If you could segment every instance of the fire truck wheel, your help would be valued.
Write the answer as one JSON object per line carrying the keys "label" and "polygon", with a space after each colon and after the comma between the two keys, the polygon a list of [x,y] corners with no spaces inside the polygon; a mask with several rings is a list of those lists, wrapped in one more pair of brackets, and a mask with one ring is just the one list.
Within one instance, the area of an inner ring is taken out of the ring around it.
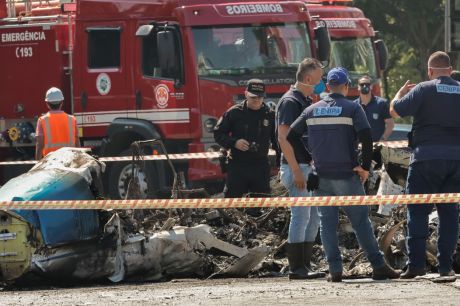
{"label": "fire truck wheel", "polygon": [[[145,162],[143,167],[139,167],[136,163],[134,165],[130,162],[114,162],[111,166],[108,172],[109,175],[108,180],[108,191],[110,199],[132,199],[155,198],[158,190],[158,177],[154,175],[156,174],[154,162]],[[131,155],[131,150],[125,150],[119,156],[127,156]],[[133,172],[134,174],[134,180],[133,177]]]}

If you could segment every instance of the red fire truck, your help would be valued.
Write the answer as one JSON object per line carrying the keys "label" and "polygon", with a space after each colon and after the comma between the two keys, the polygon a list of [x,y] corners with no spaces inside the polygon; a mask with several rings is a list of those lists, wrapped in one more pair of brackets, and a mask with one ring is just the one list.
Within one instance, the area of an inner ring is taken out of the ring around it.
{"label": "red fire truck", "polygon": [[[311,18],[304,3],[297,1],[153,0],[77,0],[73,2],[47,1],[29,1],[17,3],[13,0],[0,0],[0,151],[3,160],[16,158],[31,159],[33,155],[35,126],[38,116],[45,112],[44,94],[52,85],[61,88],[66,98],[64,105],[66,111],[76,116],[83,146],[94,148],[100,156],[115,156],[128,155],[132,141],[148,139],[162,139],[169,153],[184,153],[219,150],[213,139],[213,129],[218,119],[227,108],[242,100],[246,81],[255,77],[263,79],[267,85],[267,102],[274,104],[294,81],[297,64],[306,56],[315,56],[324,61],[329,55],[329,38],[325,27],[316,27],[317,21]],[[166,165],[152,161],[144,171],[134,167],[140,177],[142,197],[154,197],[158,190],[171,184]],[[198,160],[178,165],[186,174],[188,183],[214,182],[223,177],[217,164],[210,160]],[[111,198],[123,198],[126,194],[128,181],[133,169],[130,163],[108,163],[106,187]],[[160,152],[160,148],[153,147],[149,152]]]}
{"label": "red fire truck", "polygon": [[357,83],[359,77],[365,74],[370,76],[373,81],[373,93],[376,95],[381,95],[381,78],[382,70],[385,70],[387,61],[387,50],[383,40],[376,40],[375,33],[371,21],[365,17],[363,13],[360,9],[345,5],[351,3],[353,0],[306,0],[308,9],[311,16],[317,16],[321,19],[317,21],[317,25],[326,24],[331,38],[331,54],[329,68],[340,66],[344,67],[349,71],[351,80],[354,86],[350,87],[349,96],[354,98],[358,96]]}

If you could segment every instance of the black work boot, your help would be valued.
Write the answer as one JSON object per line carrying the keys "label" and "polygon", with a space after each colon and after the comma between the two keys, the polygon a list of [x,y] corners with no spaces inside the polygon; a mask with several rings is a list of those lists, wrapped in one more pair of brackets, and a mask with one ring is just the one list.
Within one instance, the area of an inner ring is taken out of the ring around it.
{"label": "black work boot", "polygon": [[342,282],[342,272],[333,272],[328,275],[327,280],[329,282]]}
{"label": "black work boot", "polygon": [[400,277],[402,279],[410,279],[414,278],[418,276],[422,276],[426,274],[426,272],[424,268],[412,268],[409,266],[406,271],[401,274]]}
{"label": "black work boot", "polygon": [[395,270],[385,262],[383,266],[379,268],[375,268],[373,269],[372,278],[374,280],[396,279],[400,277],[401,271],[399,270]]}
{"label": "black work boot", "polygon": [[314,242],[304,242],[303,254],[303,258],[304,264],[308,272],[309,276],[309,278],[322,278],[326,276],[327,275],[323,272],[317,272],[313,271],[311,265],[311,261],[313,250],[313,248]]}
{"label": "black work boot", "polygon": [[440,276],[433,279],[432,281],[435,283],[442,283],[455,282],[456,280],[456,275],[454,271],[452,270],[451,270],[447,272],[440,272]]}
{"label": "black work boot", "polygon": [[440,275],[442,277],[446,277],[455,276],[455,272],[452,270],[451,270],[447,272],[441,272]]}
{"label": "black work boot", "polygon": [[304,246],[303,243],[288,243],[286,249],[287,251],[287,255],[289,263],[289,280],[300,279],[309,279],[308,271],[304,265],[303,258],[303,250]]}

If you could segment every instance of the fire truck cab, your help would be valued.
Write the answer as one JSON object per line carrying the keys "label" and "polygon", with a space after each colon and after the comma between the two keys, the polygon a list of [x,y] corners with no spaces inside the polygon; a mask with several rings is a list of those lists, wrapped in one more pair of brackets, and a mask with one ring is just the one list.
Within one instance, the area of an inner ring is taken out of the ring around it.
{"label": "fire truck cab", "polygon": [[[294,81],[298,63],[305,57],[317,57],[324,62],[328,57],[330,48],[327,30],[311,18],[304,3],[299,1],[154,0],[150,1],[132,0],[78,0],[74,2],[46,1],[27,1],[19,4],[13,0],[0,0],[0,103],[0,147],[3,158],[29,158],[33,156],[34,132],[38,116],[47,111],[44,99],[45,91],[52,86],[62,88],[65,97],[64,110],[76,116],[82,146],[94,148],[100,156],[130,155],[130,144],[136,140],[160,139],[165,143],[168,153],[215,151],[219,149],[213,139],[213,129],[218,119],[227,108],[243,100],[246,81],[255,77],[263,79],[267,86],[266,103],[274,105]],[[155,197],[160,189],[172,185],[165,162],[148,162],[144,170],[128,162],[108,163],[106,186],[110,198],[125,198],[130,176],[135,171],[140,179],[141,197]],[[176,166],[185,172],[189,183],[214,182],[223,178],[217,162],[212,160],[192,160]],[[144,153],[162,153],[160,147],[150,147]]]}
{"label": "fire truck cab", "polygon": [[352,84],[349,91],[349,97],[356,98],[359,94],[357,88],[357,82],[360,77],[364,75],[370,76],[373,81],[373,94],[381,96],[381,81],[382,72],[386,67],[388,54],[384,41],[376,38],[376,34],[370,20],[366,18],[361,10],[355,7],[347,6],[353,0],[306,0],[307,6],[309,11],[312,16],[318,16],[317,25],[323,25],[327,26],[331,40],[331,55],[329,64],[329,68],[340,66],[344,67],[349,71]]}

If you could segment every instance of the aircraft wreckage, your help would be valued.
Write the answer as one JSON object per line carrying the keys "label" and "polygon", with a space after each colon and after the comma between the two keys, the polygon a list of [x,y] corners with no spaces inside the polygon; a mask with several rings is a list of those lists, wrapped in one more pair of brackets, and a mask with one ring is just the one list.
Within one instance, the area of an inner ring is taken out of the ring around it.
{"label": "aircraft wreckage", "polygon": [[[224,275],[244,276],[268,254],[269,248],[263,245],[249,249],[236,246],[218,239],[211,232],[211,228],[204,224],[192,227],[179,226],[149,235],[126,231],[118,212],[111,212],[96,210],[18,210],[14,211],[0,211],[0,282],[10,282],[20,278],[28,273],[33,273],[49,279],[72,281],[108,278],[115,283],[134,276],[149,280],[156,280],[169,276],[204,276],[207,257],[201,255],[208,250],[215,249],[235,257],[236,261],[220,272]],[[11,180],[0,189],[0,200],[8,201],[41,200],[72,200],[95,199],[96,182],[105,165],[89,155],[83,149],[63,148],[49,155],[33,167],[30,171]]]}
{"label": "aircraft wreckage", "polygon": [[[129,279],[154,280],[170,279],[174,277],[263,276],[284,276],[288,266],[283,251],[289,223],[289,210],[282,208],[261,209],[171,210],[125,210],[121,211],[91,210],[28,210],[0,211],[0,283],[10,284],[33,275],[63,283],[106,279],[117,282]],[[63,148],[49,155],[33,167],[30,171],[11,180],[0,189],[0,201],[51,200],[72,200],[95,199],[100,197],[100,175],[106,165],[81,149]],[[404,267],[406,261],[405,236],[405,206],[397,207],[381,207],[370,214],[380,246],[388,262],[398,269]],[[371,177],[369,188],[380,194],[402,194],[408,158],[407,151],[383,147],[382,154],[385,166]],[[371,268],[360,251],[346,218],[341,218],[339,232],[342,252],[349,277],[362,277],[370,275]],[[430,220],[431,235],[428,241],[427,255],[429,267],[436,267],[436,238],[437,218],[434,214]],[[326,264],[321,245],[315,245],[313,263],[318,269],[325,270]],[[272,192],[274,196],[284,196],[286,191],[273,179]],[[457,256],[454,268],[458,271],[460,261]],[[174,194],[188,194],[172,190]]]}

